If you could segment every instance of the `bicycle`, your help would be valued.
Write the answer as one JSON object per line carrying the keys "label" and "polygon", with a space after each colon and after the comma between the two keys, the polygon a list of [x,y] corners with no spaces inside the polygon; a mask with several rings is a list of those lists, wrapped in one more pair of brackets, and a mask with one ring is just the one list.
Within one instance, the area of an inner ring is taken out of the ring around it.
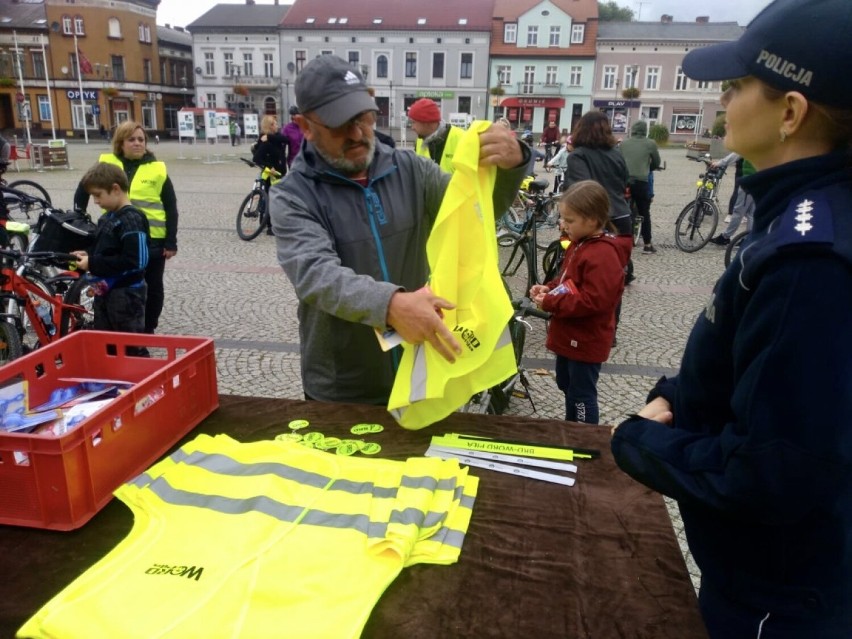
{"label": "bicycle", "polygon": [[236,223],[237,234],[242,240],[250,241],[257,237],[263,230],[269,226],[268,195],[269,186],[272,180],[282,176],[277,171],[269,167],[260,167],[253,162],[244,158],[239,159],[253,168],[261,169],[256,177],[251,191],[244,199],[240,206],[237,216]]}
{"label": "bicycle", "polygon": [[527,220],[532,216],[535,220],[537,229],[536,240],[539,249],[546,250],[558,233],[558,227],[559,215],[558,204],[561,194],[555,193],[548,196],[545,191],[549,184],[546,179],[534,179],[533,175],[523,181],[515,202],[498,221],[498,227],[508,229],[516,234],[520,234]]}
{"label": "bicycle", "polygon": [[732,238],[726,247],[724,259],[726,269],[739,253],[741,247],[749,234],[748,230],[739,233]]}
{"label": "bicycle", "polygon": [[10,249],[0,249],[0,365],[7,363],[29,351],[57,340],[71,332],[90,326],[93,319],[85,307],[72,301],[76,294],[78,302],[85,281],[81,278],[64,293],[56,293],[49,280],[41,277],[33,268],[33,263],[47,263],[57,265],[67,265],[76,262],[76,257],[70,254],[55,252],[37,252],[23,253]]}
{"label": "bicycle", "polygon": [[545,144],[545,153],[543,162],[545,171],[549,173],[554,168],[547,165],[554,156],[554,148],[556,147],[556,143],[550,142]]}
{"label": "bicycle", "polygon": [[691,253],[699,250],[706,245],[713,236],[719,221],[718,189],[726,168],[713,167],[710,158],[705,156],[697,159],[704,162],[707,167],[706,172],[699,175],[695,199],[684,207],[677,219],[675,238],[676,244],[680,250]]}
{"label": "bicycle", "polygon": [[[458,412],[463,412],[483,414],[502,414],[507,408],[512,397],[527,399],[530,403],[534,412],[536,411],[523,361],[524,350],[527,331],[532,329],[531,324],[525,318],[529,316],[539,318],[546,321],[550,319],[550,314],[541,310],[534,306],[528,297],[512,300],[512,306],[515,311],[509,321],[509,330],[512,341],[517,367],[517,372],[503,382],[473,396]],[[519,381],[524,390],[518,390],[517,386]]]}

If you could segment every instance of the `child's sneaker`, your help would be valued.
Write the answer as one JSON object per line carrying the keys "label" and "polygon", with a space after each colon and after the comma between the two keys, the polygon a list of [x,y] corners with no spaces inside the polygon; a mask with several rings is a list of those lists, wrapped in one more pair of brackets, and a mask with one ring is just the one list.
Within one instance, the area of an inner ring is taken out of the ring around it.
{"label": "child's sneaker", "polygon": [[711,243],[721,246],[725,246],[729,244],[730,240],[723,235],[724,234],[720,234],[708,241]]}
{"label": "child's sneaker", "polygon": [[646,254],[653,254],[657,253],[657,251],[653,245],[651,244],[646,244],[643,249],[643,253]]}

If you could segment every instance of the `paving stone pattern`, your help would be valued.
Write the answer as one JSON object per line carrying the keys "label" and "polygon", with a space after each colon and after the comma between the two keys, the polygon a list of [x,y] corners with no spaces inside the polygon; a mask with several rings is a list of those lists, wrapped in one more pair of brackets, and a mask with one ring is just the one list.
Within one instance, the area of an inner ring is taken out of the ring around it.
{"label": "paving stone pattern", "polygon": [[[274,238],[263,234],[250,243],[240,240],[235,231],[236,211],[255,178],[254,171],[237,158],[251,156],[248,145],[188,145],[169,141],[150,148],[166,164],[178,195],[180,214],[178,255],[168,263],[165,280],[166,302],[159,329],[161,333],[203,335],[215,337],[219,393],[298,399],[303,397],[299,371],[298,329],[294,291],[275,260]],[[677,214],[694,197],[696,180],[704,165],[688,160],[682,148],[661,150],[668,169],[657,174],[652,214],[654,244],[659,251],[651,256],[634,251],[635,281],[625,292],[617,345],[602,370],[599,385],[602,423],[613,425],[642,406],[647,393],[659,375],[675,373],[694,318],[702,309],[723,267],[724,248],[709,245],[693,255],[681,252],[674,245],[674,225]],[[559,419],[564,416],[564,397],[554,384],[552,355],[544,347],[545,325],[532,318],[525,353],[535,410],[527,400],[514,399],[509,413]],[[77,183],[85,170],[110,146],[100,141],[69,144],[70,170],[12,172],[8,177],[34,179],[47,187],[57,207],[70,208]],[[699,572],[686,549],[677,508],[669,507],[696,588]],[[730,175],[723,180],[719,196],[725,210],[733,181]],[[551,177],[539,166],[539,176]],[[522,292],[513,284],[515,294]]]}

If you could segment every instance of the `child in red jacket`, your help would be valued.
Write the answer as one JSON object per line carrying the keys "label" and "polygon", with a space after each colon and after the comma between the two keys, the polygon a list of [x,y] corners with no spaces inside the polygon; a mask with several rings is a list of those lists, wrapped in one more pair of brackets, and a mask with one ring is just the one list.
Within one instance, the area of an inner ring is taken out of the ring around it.
{"label": "child in red jacket", "polygon": [[566,420],[598,424],[599,414],[596,386],[602,363],[608,359],[615,331],[615,310],[624,289],[624,270],[630,255],[632,238],[612,236],[607,230],[614,231],[608,216],[610,205],[606,190],[595,181],[585,180],[573,184],[564,194],[559,203],[561,228],[571,241],[565,255],[561,271],[553,280],[544,285],[535,285],[530,290],[530,298],[544,310],[552,314],[546,344],[547,348],[556,354],[556,381],[566,398]]}

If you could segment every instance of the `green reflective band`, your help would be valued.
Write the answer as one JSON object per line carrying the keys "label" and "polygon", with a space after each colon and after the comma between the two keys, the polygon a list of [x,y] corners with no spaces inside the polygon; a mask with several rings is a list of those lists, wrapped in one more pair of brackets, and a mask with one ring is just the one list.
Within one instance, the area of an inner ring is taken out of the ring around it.
{"label": "green reflective band", "polygon": [[309,421],[304,419],[296,419],[289,422],[288,427],[292,430],[297,430],[305,428],[309,425]]}
{"label": "green reflective band", "polygon": [[348,456],[352,455],[357,452],[358,452],[359,448],[357,444],[349,442],[343,442],[336,448],[336,454],[339,455]]}
{"label": "green reflective band", "polygon": [[450,434],[443,436],[433,436],[430,443],[435,446],[513,455],[571,461],[582,459],[594,459],[600,456],[600,452],[595,450],[576,448],[547,446],[531,442],[501,441],[485,438],[474,437],[456,434]]}
{"label": "green reflective band", "polygon": [[361,435],[365,434],[376,433],[382,432],[385,428],[380,424],[361,423],[353,426],[350,430],[353,434]]}
{"label": "green reflective band", "polygon": [[322,450],[327,450],[338,447],[341,443],[340,439],[336,437],[325,437],[320,441],[314,442],[315,448]]}
{"label": "green reflective band", "polygon": [[283,433],[276,436],[274,440],[281,441],[290,441],[299,442],[304,438],[301,434],[293,432],[295,433]]}
{"label": "green reflective band", "polygon": [[381,451],[381,447],[378,443],[368,442],[361,447],[360,453],[367,455],[375,455]]}
{"label": "green reflective band", "polygon": [[131,204],[139,208],[154,210],[164,210],[164,206],[162,202],[156,201],[151,201],[136,199],[131,199]]}

